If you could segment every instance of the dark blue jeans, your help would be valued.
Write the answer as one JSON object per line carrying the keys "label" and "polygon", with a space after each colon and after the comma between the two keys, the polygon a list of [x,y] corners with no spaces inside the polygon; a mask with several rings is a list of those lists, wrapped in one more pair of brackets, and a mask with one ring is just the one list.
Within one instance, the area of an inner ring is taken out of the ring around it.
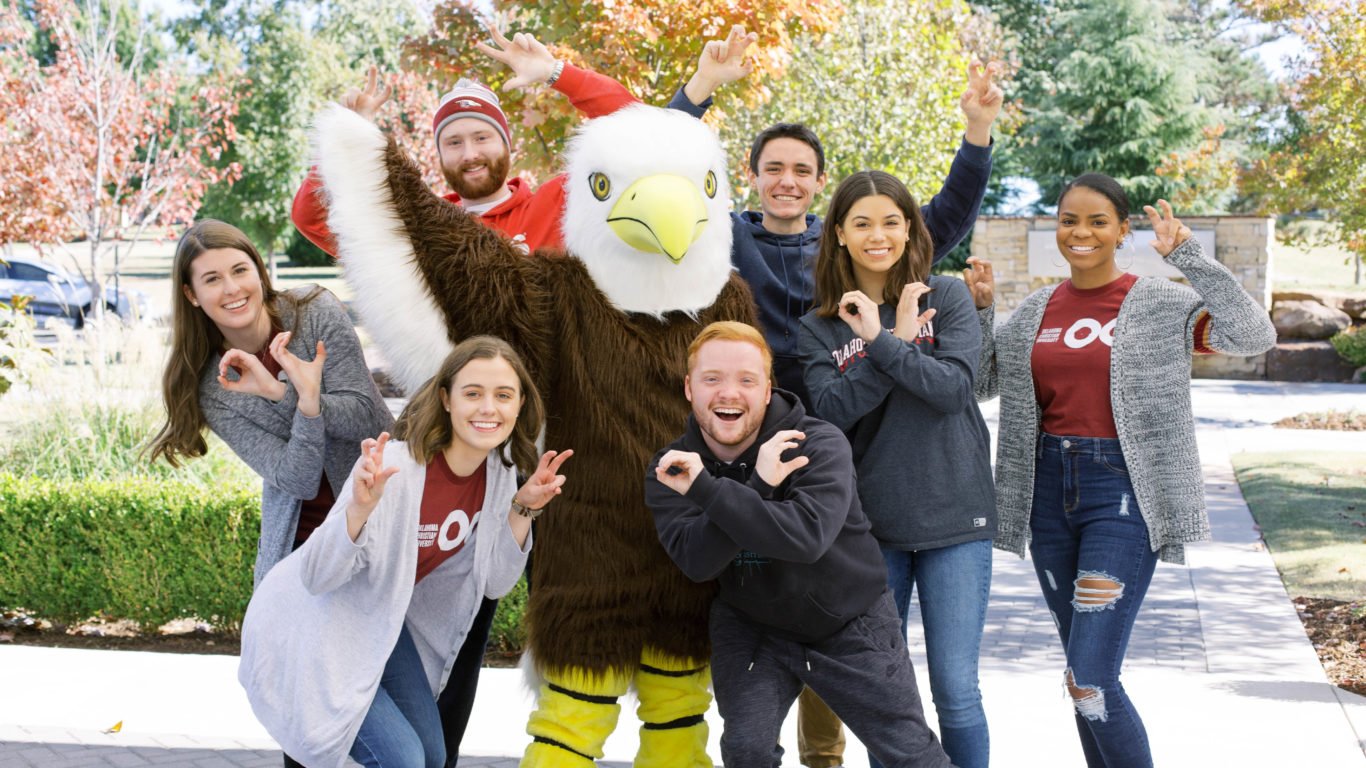
{"label": "dark blue jeans", "polygon": [[443,768],[445,761],[445,749],[441,723],[437,707],[417,650],[408,630],[405,625],[383,671],[379,687],[350,752],[351,757],[367,768]]}
{"label": "dark blue jeans", "polygon": [[[979,686],[978,662],[992,575],[992,544],[988,538],[934,549],[911,552],[883,547],[882,552],[888,569],[889,583],[900,619],[903,638],[907,632],[910,601],[913,590],[918,599],[925,640],[930,687],[937,714],[943,748],[957,768],[986,768],[989,761],[989,731]],[[871,768],[881,768],[881,764],[870,755]]]}
{"label": "dark blue jeans", "polygon": [[1157,557],[1150,547],[1147,528],[1136,500],[1119,442],[1115,439],[1064,437],[1042,434],[1038,445],[1031,525],[1031,556],[1042,590],[1061,637],[1067,658],[1066,683],[1076,711],[1076,724],[1089,768],[1151,768],[1153,763],[1144,726],[1120,682],[1120,671],[1133,625],[1155,569]]}

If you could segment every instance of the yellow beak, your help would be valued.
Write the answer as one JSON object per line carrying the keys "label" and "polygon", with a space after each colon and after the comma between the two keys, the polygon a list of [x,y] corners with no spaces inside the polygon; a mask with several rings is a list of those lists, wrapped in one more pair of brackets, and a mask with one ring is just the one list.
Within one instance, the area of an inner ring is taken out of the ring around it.
{"label": "yellow beak", "polygon": [[704,200],[696,185],[684,177],[670,174],[659,174],[639,179],[624,192],[610,213],[607,222],[621,239],[637,250],[665,255],[675,264],[680,263],[688,249],[701,233],[708,221]]}

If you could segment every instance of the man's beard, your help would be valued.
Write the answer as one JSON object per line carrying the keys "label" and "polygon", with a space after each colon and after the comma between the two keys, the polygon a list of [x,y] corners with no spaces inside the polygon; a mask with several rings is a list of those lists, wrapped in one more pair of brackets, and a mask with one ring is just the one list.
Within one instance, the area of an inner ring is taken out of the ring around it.
{"label": "man's beard", "polygon": [[482,161],[486,166],[487,175],[482,181],[470,182],[465,180],[464,171],[473,166],[479,165],[481,162],[466,163],[453,170],[443,165],[441,171],[448,184],[462,200],[476,200],[488,197],[494,194],[505,185],[510,163],[508,154],[504,152],[501,156]]}

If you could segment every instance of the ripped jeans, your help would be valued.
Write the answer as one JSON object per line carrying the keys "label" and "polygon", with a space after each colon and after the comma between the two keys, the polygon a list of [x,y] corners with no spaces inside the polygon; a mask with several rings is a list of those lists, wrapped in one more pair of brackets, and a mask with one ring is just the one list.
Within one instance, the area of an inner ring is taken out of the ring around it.
{"label": "ripped jeans", "polygon": [[1129,637],[1157,563],[1117,439],[1066,437],[1041,434],[1037,453],[1031,526],[1031,559],[1066,652],[1065,684],[1073,701],[1082,748],[1089,768],[1151,768],[1153,763],[1144,726],[1119,680]]}

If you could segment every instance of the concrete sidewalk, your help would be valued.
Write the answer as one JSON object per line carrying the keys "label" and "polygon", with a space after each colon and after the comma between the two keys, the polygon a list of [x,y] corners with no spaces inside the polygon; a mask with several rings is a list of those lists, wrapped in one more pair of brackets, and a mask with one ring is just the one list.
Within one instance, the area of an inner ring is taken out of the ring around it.
{"label": "concrete sidewalk", "polygon": [[[1188,548],[1188,567],[1159,566],[1132,639],[1123,679],[1146,722],[1157,765],[1302,766],[1366,766],[1366,699],[1336,689],[1327,680],[1256,530],[1232,475],[1229,455],[1241,451],[1280,450],[1357,451],[1366,463],[1366,436],[1276,429],[1267,425],[1288,414],[1332,408],[1366,410],[1366,387],[1201,380],[1192,386],[1214,541]],[[279,751],[251,714],[235,678],[236,658],[55,649],[0,646],[0,766],[17,768],[166,765],[204,768],[279,765]],[[982,685],[996,766],[1077,766],[1083,762],[1062,684],[1063,655],[1029,563],[998,551],[982,656]],[[532,702],[515,670],[485,670],[460,765],[512,768],[527,740],[523,730]],[[607,746],[605,765],[629,765],[637,742],[633,701],[624,701],[621,724]],[[795,724],[790,717],[783,734],[788,766],[795,765]],[[852,737],[845,758],[849,766],[867,766],[866,754]],[[921,675],[925,668],[918,630],[912,629],[912,652]],[[721,723],[713,708],[711,755],[717,757]],[[982,408],[994,430],[996,402]],[[120,734],[100,732],[123,720]]]}

